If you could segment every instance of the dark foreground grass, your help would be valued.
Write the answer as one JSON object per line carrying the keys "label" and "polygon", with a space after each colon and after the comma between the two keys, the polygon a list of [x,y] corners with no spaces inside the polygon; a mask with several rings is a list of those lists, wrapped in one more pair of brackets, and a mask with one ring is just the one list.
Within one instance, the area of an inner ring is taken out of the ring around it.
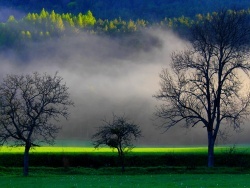
{"label": "dark foreground grass", "polygon": [[209,188],[213,187],[228,188],[228,187],[239,188],[250,187],[250,169],[234,168],[215,168],[209,169],[205,167],[196,168],[192,170],[181,167],[158,167],[136,168],[127,168],[124,174],[120,173],[120,168],[102,168],[98,169],[88,168],[72,168],[68,169],[60,168],[49,168],[45,167],[35,168],[34,167],[30,168],[30,176],[26,177],[20,176],[22,168],[6,168],[0,167],[0,187],[3,188],[58,188],[75,188],[82,187],[80,188],[91,187],[131,187],[129,188],[138,187],[169,187],[173,188],[177,187],[182,188],[186,188],[190,187],[195,188]]}
{"label": "dark foreground grass", "polygon": [[[107,167],[95,169],[93,168],[84,168],[80,167],[74,168],[61,168],[39,167],[29,167],[29,176],[37,176],[41,177],[51,175],[51,176],[70,175],[150,175],[155,174],[153,175],[160,174],[250,174],[250,168],[233,167],[235,168],[223,167],[213,167],[215,168],[199,167],[193,168],[169,166],[170,167],[161,166],[156,167],[125,167],[125,171],[123,174],[120,167]],[[5,167],[0,167],[0,176],[20,176],[22,173],[22,168],[18,167],[19,168]]]}
{"label": "dark foreground grass", "polygon": [[185,188],[208,188],[215,187],[226,188],[230,187],[237,188],[244,188],[250,187],[249,174],[185,174],[161,174],[155,175],[156,174],[152,175],[63,175],[55,176],[49,175],[40,177],[38,176],[25,177],[13,176],[0,176],[0,187],[3,188],[69,188],[75,188],[82,187],[80,188],[91,187],[104,187],[102,188],[111,187],[131,187],[129,188],[138,187],[150,188],[154,187]]}

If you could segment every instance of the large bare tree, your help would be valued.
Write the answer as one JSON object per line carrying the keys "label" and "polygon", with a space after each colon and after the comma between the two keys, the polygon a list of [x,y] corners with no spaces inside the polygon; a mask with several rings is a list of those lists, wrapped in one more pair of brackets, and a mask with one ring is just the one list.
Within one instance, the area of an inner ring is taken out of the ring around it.
{"label": "large bare tree", "polygon": [[208,167],[214,167],[214,146],[221,124],[231,125],[237,130],[249,114],[250,95],[249,91],[244,88],[245,83],[241,76],[248,78],[248,74],[250,69],[249,59],[249,42],[250,34],[249,19],[244,11],[239,12],[233,11],[222,11],[204,17],[200,22],[195,24],[191,29],[192,38],[191,43],[187,50],[180,52],[173,53],[170,68],[163,69],[160,75],[161,83],[160,82],[161,89],[154,97],[164,102],[156,111],[156,115],[164,120],[163,126],[166,130],[178,124],[183,124],[187,127],[202,126],[206,128],[208,141]]}
{"label": "large bare tree", "polygon": [[0,86],[0,144],[8,143],[15,146],[25,146],[24,157],[24,175],[28,176],[28,165],[30,148],[34,146],[38,146],[42,143],[46,143],[53,144],[56,135],[61,127],[55,124],[59,119],[60,116],[67,118],[69,114],[68,111],[68,106],[73,105],[73,103],[69,97],[68,87],[62,82],[62,78],[56,74],[53,76],[46,74],[41,75],[36,72],[30,75],[9,75],[5,78],[3,80]]}
{"label": "large bare tree", "polygon": [[103,120],[103,125],[98,128],[97,133],[94,134],[92,138],[93,140],[94,147],[97,148],[103,145],[109,146],[110,148],[117,149],[118,153],[118,156],[121,164],[122,170],[123,173],[124,171],[124,160],[125,152],[127,152],[133,149],[134,148],[133,141],[141,137],[141,131],[139,126],[131,122],[129,122],[127,118],[123,116],[119,117],[120,116],[113,115],[113,117],[112,121]]}

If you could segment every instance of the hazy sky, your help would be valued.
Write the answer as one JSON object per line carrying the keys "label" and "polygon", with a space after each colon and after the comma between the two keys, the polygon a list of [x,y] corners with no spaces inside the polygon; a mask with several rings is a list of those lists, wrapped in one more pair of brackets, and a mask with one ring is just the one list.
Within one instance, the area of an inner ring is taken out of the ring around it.
{"label": "hazy sky", "polygon": [[[124,41],[117,40],[85,34],[83,33],[76,37],[72,36],[66,36],[58,40],[52,40],[44,42],[31,44],[23,50],[22,55],[18,55],[12,51],[6,51],[1,54],[1,60],[0,79],[7,74],[15,73],[20,74],[30,73],[36,71],[41,73],[45,72],[53,74],[57,71],[63,78],[69,88],[75,107],[70,109],[71,116],[68,121],[63,120],[59,123],[64,126],[57,139],[89,140],[94,133],[97,127],[101,125],[101,120],[105,118],[110,119],[113,113],[120,115],[124,114],[133,121],[142,127],[143,138],[140,139],[139,144],[152,145],[168,145],[207,144],[206,130],[198,127],[197,128],[187,129],[176,127],[163,134],[164,129],[156,129],[153,113],[159,101],[152,97],[159,89],[159,74],[164,67],[167,67],[170,60],[170,55],[173,51],[180,50],[186,47],[187,43],[176,36],[173,33],[156,29],[148,30],[140,37],[144,47],[143,50],[137,50],[130,45],[139,38],[129,38]],[[239,134],[234,134],[234,137],[229,140],[232,143],[246,143],[249,139],[248,134],[250,129],[246,127],[244,132]]]}

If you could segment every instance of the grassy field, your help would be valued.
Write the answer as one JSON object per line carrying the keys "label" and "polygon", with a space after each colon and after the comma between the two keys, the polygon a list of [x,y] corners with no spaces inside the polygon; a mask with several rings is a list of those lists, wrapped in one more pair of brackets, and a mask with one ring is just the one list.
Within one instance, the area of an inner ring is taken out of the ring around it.
{"label": "grassy field", "polygon": [[[30,153],[93,153],[112,153],[117,151],[115,150],[114,150],[110,148],[105,148],[95,149],[92,147],[83,147],[85,148],[79,147],[36,147],[32,149],[31,149]],[[198,152],[205,152],[207,149],[204,147],[195,148],[134,148],[131,153],[154,153],[152,154],[159,153],[175,153]],[[24,151],[24,147],[9,147],[3,146],[1,147],[0,148],[0,153],[23,153]]]}
{"label": "grassy field", "polygon": [[[138,165],[143,159],[148,164],[144,167],[140,166],[132,167],[126,167],[126,171],[122,175],[119,167],[102,167],[94,168],[72,167],[66,168],[59,164],[57,168],[47,167],[30,167],[30,177],[22,177],[22,167],[16,167],[14,163],[12,167],[0,167],[0,187],[7,188],[54,188],[103,187],[147,187],[196,188],[207,188],[216,187],[225,188],[230,187],[239,188],[250,187],[250,169],[244,166],[231,168],[225,167],[220,167],[211,169],[205,168],[205,161],[203,167],[198,165],[193,168],[185,162],[186,157],[188,162],[196,162],[200,160],[206,159],[207,147],[179,147],[177,148],[136,148],[128,155],[132,156],[127,160],[132,160],[136,165],[135,161],[138,160]],[[75,160],[78,165],[81,160],[89,162],[98,162],[109,159],[110,161],[117,158],[109,158],[104,156],[118,155],[112,149],[104,148],[97,150],[91,147],[38,147],[31,150],[31,155],[30,159],[32,165],[32,159],[34,164],[44,161],[55,162],[61,163],[62,156],[66,155],[72,164]],[[22,160],[23,147],[16,147],[12,148],[4,146],[0,148],[1,161],[8,160],[12,157],[19,160],[21,166]],[[154,160],[161,160],[166,164],[170,161],[170,164],[184,162],[185,165],[172,167],[164,165],[160,166],[148,166],[149,162]],[[223,156],[220,160],[225,161],[231,157],[227,153],[231,151],[229,147],[216,147],[215,152]],[[248,147],[237,147],[234,152],[239,153],[243,152],[244,155],[248,156],[250,152]],[[232,162],[239,158],[231,158]],[[2,157],[7,156],[7,159]]]}
{"label": "grassy field", "polygon": [[[102,148],[97,150],[92,147],[73,147],[57,146],[51,147],[46,146],[40,147],[33,148],[30,152],[30,166],[39,167],[39,166],[54,167],[89,167],[93,168],[108,167],[116,167],[120,165],[117,156],[117,151],[109,148]],[[193,147],[159,148],[150,148],[142,147],[140,148],[134,148],[130,153],[126,154],[125,165],[129,167],[139,167],[162,166],[184,166],[190,168],[194,168],[200,166],[205,166],[207,162],[207,147]],[[231,167],[243,167],[250,168],[250,151],[248,146],[240,146],[236,147],[215,147],[215,164],[222,167],[224,166]],[[8,147],[4,146],[0,148],[0,166],[5,167],[21,167],[23,159],[23,147]]]}
{"label": "grassy field", "polygon": [[[30,153],[93,153],[111,153],[116,152],[117,151],[110,148],[105,148],[95,149],[92,147],[68,147],[48,146],[45,146],[41,147],[35,147],[31,149]],[[130,152],[133,153],[145,153],[149,154],[151,153],[155,155],[157,153],[187,153],[206,153],[207,151],[207,147],[179,147],[173,148],[175,147],[157,148],[146,148],[143,147],[139,148],[135,148]],[[24,151],[24,147],[11,147],[4,146],[0,147],[0,154],[9,153],[23,153]],[[214,152],[219,153],[224,152],[229,150],[229,147],[216,147]],[[250,150],[246,147],[237,147],[237,151],[246,151],[250,153]]]}
{"label": "grassy field", "polygon": [[49,188],[75,188],[82,187],[80,188],[91,187],[98,187],[102,188],[109,187],[142,187],[146,188],[157,187],[185,188],[208,188],[215,187],[226,188],[230,187],[239,188],[245,188],[250,187],[249,174],[239,174],[241,175],[233,174],[169,174],[163,175],[100,175],[78,175],[46,176],[38,177],[34,176],[30,177],[6,176],[0,176],[0,187],[7,188]]}

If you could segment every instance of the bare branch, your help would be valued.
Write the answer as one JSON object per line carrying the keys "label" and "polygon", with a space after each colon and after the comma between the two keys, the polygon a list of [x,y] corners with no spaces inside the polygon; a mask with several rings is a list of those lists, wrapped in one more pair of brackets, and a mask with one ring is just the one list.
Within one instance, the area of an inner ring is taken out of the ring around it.
{"label": "bare branch", "polygon": [[[183,123],[188,127],[193,127],[198,124],[203,125],[207,130],[209,146],[209,152],[213,158],[213,147],[221,124],[232,125],[235,129],[239,129],[244,120],[249,116],[250,108],[250,94],[243,96],[242,85],[242,81],[238,75],[243,72],[249,77],[250,64],[247,60],[249,59],[250,39],[250,20],[245,12],[226,11],[222,11],[206,17],[202,21],[195,24],[192,28],[193,37],[191,41],[191,45],[186,51],[172,53],[171,70],[164,69],[160,75],[161,82],[160,85],[161,89],[154,97],[164,102],[161,106],[156,109],[155,115],[163,119],[165,124],[160,125],[167,130],[173,126]],[[214,163],[212,161],[209,166]]]}
{"label": "bare branch", "polygon": [[0,113],[1,111],[0,125],[1,129],[0,136],[2,143],[8,140],[19,140],[24,143],[28,142],[32,145],[39,145],[40,142],[53,143],[55,138],[55,134],[59,131],[60,127],[48,122],[53,119],[59,120],[57,119],[61,116],[67,118],[69,114],[68,111],[68,107],[74,104],[69,98],[68,88],[62,82],[62,78],[57,75],[51,76],[46,74],[42,75],[36,72],[31,75],[8,75],[3,81],[0,87],[0,102],[1,106]]}

